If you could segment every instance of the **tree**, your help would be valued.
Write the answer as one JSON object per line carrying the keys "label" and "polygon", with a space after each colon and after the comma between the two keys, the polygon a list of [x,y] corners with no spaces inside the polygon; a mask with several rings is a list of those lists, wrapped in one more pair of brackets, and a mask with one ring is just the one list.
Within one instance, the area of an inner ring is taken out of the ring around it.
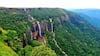
{"label": "tree", "polygon": [[8,31],[7,37],[8,35],[8,40],[10,41],[14,39],[14,37],[18,36],[17,35],[17,32],[14,30],[8,30],[7,33]]}
{"label": "tree", "polygon": [[24,49],[25,55],[25,56],[29,56],[31,54],[32,50],[32,46],[28,45],[27,46],[26,45]]}
{"label": "tree", "polygon": [[7,31],[0,27],[0,41],[6,40],[7,38]]}
{"label": "tree", "polygon": [[55,52],[56,51],[54,51],[47,47],[43,46],[37,46],[38,47],[34,47],[32,50],[32,52],[30,56],[57,56]]}
{"label": "tree", "polygon": [[0,43],[0,56],[18,56],[11,48],[5,45],[1,42]]}
{"label": "tree", "polygon": [[36,40],[32,40],[34,41],[31,41],[31,45],[32,47],[39,46],[42,44],[38,41]]}

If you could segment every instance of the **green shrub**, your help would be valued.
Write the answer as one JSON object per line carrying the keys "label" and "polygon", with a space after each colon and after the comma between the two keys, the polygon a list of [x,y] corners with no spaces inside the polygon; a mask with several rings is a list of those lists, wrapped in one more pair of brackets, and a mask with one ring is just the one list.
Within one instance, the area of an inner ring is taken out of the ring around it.
{"label": "green shrub", "polygon": [[44,46],[36,46],[38,47],[34,47],[32,50],[32,52],[30,56],[57,56],[55,52],[49,48]]}
{"label": "green shrub", "polygon": [[11,48],[5,45],[1,42],[0,43],[0,56],[18,56]]}
{"label": "green shrub", "polygon": [[34,41],[31,41],[31,45],[32,47],[39,46],[42,44],[36,40],[32,40]]}
{"label": "green shrub", "polygon": [[30,45],[26,45],[28,46],[25,46],[24,50],[25,52],[25,56],[30,56],[30,55],[32,51],[32,47]]}

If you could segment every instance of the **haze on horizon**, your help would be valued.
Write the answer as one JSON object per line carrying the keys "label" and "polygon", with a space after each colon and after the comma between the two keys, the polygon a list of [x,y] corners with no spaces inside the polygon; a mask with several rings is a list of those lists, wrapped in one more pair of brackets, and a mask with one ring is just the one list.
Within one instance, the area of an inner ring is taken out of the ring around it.
{"label": "haze on horizon", "polygon": [[74,9],[80,9],[89,8],[93,8],[100,9],[100,5],[99,7],[100,3],[99,0],[18,0],[20,1],[16,0],[7,0],[9,1],[5,0],[0,0],[0,7],[4,7],[17,8],[36,8],[40,7],[45,8],[43,7],[54,8],[63,8],[67,9],[65,8]]}

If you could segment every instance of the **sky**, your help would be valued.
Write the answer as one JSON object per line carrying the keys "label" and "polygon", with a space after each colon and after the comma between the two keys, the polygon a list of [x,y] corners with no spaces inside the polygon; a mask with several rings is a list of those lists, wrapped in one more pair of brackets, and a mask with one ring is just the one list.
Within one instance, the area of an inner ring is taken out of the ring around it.
{"label": "sky", "polygon": [[46,7],[51,8],[56,8],[54,7],[59,8],[63,8],[67,9],[67,8],[71,9],[75,8],[73,9],[80,9],[89,8],[93,8],[100,9],[100,0],[0,0],[0,7],[4,7],[17,8],[33,8],[44,7],[42,8]]}

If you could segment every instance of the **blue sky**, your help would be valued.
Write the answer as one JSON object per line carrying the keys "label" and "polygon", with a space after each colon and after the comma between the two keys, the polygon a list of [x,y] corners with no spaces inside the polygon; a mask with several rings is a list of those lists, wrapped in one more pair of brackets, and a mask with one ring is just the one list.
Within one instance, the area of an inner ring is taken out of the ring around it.
{"label": "blue sky", "polygon": [[54,7],[63,8],[71,8],[74,9],[72,8],[77,9],[81,8],[79,9],[88,8],[96,8],[100,9],[100,0],[0,0],[0,7],[15,7],[15,8],[19,7],[20,8],[25,7],[29,8],[32,7],[30,8],[36,7],[34,8],[39,7],[43,7],[56,8]]}

